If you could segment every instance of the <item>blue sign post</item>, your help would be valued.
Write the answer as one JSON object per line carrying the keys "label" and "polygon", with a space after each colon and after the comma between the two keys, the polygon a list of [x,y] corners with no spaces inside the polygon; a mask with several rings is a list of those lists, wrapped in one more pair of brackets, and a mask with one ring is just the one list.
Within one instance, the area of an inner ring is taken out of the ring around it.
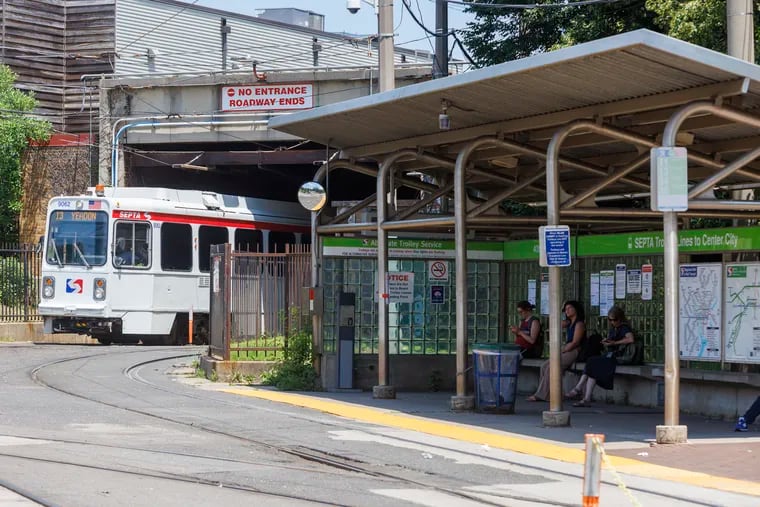
{"label": "blue sign post", "polygon": [[539,249],[540,257],[539,262],[541,267],[565,267],[571,265],[570,246],[570,234],[569,227],[565,225],[558,225],[556,226],[543,226],[539,227]]}

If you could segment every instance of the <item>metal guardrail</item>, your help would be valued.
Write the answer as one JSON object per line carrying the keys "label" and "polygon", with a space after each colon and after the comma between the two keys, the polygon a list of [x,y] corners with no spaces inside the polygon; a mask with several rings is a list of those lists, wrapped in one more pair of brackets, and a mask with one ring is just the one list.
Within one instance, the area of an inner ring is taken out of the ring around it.
{"label": "metal guardrail", "polygon": [[38,307],[42,253],[39,244],[15,244],[1,243],[0,248],[0,322],[22,322],[39,320]]}
{"label": "metal guardrail", "polygon": [[230,244],[211,246],[211,281],[209,354],[225,360],[271,360],[282,359],[289,334],[300,323],[294,321],[293,310],[297,313],[303,307],[304,287],[309,285],[311,277],[310,245],[286,245],[285,253],[257,253],[233,251]]}

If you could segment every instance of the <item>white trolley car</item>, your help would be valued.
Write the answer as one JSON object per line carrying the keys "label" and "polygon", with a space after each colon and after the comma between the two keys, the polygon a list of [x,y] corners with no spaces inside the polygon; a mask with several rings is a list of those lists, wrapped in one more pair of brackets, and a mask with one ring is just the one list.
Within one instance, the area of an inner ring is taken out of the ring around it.
{"label": "white trolley car", "polygon": [[235,250],[267,252],[284,251],[284,244],[309,242],[309,215],[299,204],[197,191],[160,188],[127,187],[107,188],[99,185],[78,196],[62,196],[51,199],[48,207],[39,312],[44,318],[45,333],[87,333],[103,343],[181,344],[187,341],[189,321],[193,323],[193,335],[200,341],[206,341],[208,331],[210,251],[211,245],[230,242]]}

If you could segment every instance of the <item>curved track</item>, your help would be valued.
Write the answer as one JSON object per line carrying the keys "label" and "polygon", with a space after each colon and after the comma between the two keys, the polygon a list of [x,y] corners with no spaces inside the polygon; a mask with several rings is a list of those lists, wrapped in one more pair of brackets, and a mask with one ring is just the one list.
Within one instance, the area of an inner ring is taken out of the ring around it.
{"label": "curved track", "polygon": [[[249,461],[209,454],[178,453],[184,457],[221,462],[279,467],[284,471],[326,474],[326,477],[335,473],[357,474],[393,484],[397,487],[413,487],[442,493],[486,505],[504,505],[504,500],[528,501],[535,505],[542,505],[536,499],[508,493],[496,495],[499,499],[491,502],[476,494],[471,494],[449,487],[441,486],[441,479],[433,475],[427,480],[412,479],[404,468],[399,468],[392,472],[385,471],[376,465],[360,460],[346,454],[327,452],[310,446],[277,444],[262,438],[254,438],[224,429],[210,416],[189,420],[180,413],[160,413],[153,408],[137,408],[125,397],[123,401],[109,401],[76,388],[64,386],[46,377],[46,371],[65,364],[76,367],[72,370],[76,372],[85,364],[109,356],[136,353],[169,353],[169,355],[134,362],[122,370],[123,377],[144,387],[167,394],[172,398],[181,398],[198,401],[215,407],[241,411],[262,409],[252,406],[250,400],[241,400],[228,396],[210,396],[208,391],[201,391],[174,384],[158,383],[147,379],[143,371],[169,361],[184,360],[198,356],[197,351],[191,354],[176,348],[152,348],[129,351],[120,350],[86,354],[48,362],[35,367],[30,374],[34,382],[47,388],[97,404],[155,419],[239,442],[274,456],[279,455],[300,459],[303,465]],[[160,472],[144,472],[126,468],[104,467],[109,471],[143,476],[170,481],[178,481],[217,487],[221,485],[219,481],[208,480],[196,474],[176,474]],[[254,494],[267,495],[317,504],[336,504],[332,501],[315,499],[301,495],[286,495],[245,484],[225,483],[223,487]],[[117,449],[167,455],[178,454],[174,452],[121,445]],[[651,495],[699,504],[690,499],[649,490],[633,489]],[[18,459],[40,459],[31,457],[0,452],[0,456]],[[300,418],[311,423],[317,420],[313,416],[288,414],[290,418]],[[90,464],[58,461],[63,465],[101,468]],[[556,470],[550,470],[534,467],[533,473],[541,475],[547,473],[558,474]],[[352,426],[336,418],[329,423],[334,426]],[[90,446],[94,444],[84,442],[60,440],[69,444]],[[542,502],[546,505],[576,505],[572,503],[565,504],[554,502]],[[506,466],[515,464],[500,459]],[[319,465],[316,470],[306,463]],[[575,479],[577,475],[565,474]]]}

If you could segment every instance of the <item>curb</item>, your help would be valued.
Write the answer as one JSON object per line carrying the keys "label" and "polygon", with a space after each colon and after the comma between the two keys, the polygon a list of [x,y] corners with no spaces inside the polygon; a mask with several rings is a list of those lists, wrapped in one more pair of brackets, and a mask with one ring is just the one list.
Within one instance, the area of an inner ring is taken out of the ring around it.
{"label": "curb", "polygon": [[[221,392],[245,396],[312,409],[331,414],[374,424],[409,430],[471,443],[574,464],[583,464],[585,460],[585,450],[568,447],[557,443],[483,430],[456,423],[444,423],[391,410],[377,409],[345,402],[327,401],[304,395],[252,388],[224,388]],[[723,491],[760,497],[760,484],[753,482],[734,479],[643,462],[638,460],[608,455],[608,461],[617,472],[654,479],[671,481]]]}

